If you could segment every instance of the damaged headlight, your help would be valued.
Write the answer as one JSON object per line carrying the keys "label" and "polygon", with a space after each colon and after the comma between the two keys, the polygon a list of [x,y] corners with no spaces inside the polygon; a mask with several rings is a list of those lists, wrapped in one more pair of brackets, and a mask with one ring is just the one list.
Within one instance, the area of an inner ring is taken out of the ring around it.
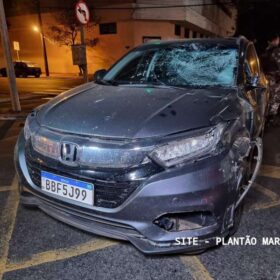
{"label": "damaged headlight", "polygon": [[172,166],[193,158],[209,154],[215,150],[216,146],[220,139],[222,133],[225,126],[224,124],[220,124],[206,132],[205,134],[187,138],[186,139],[174,141],[159,147],[152,151],[150,157],[160,164],[166,167]]}

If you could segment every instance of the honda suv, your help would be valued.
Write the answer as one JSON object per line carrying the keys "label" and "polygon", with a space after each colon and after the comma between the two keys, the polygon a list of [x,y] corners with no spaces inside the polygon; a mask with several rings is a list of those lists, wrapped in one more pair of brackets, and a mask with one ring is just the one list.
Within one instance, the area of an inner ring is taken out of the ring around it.
{"label": "honda suv", "polygon": [[[37,207],[51,216],[71,225],[96,234],[129,241],[144,253],[164,253],[191,252],[203,250],[216,244],[215,237],[227,237],[236,231],[241,217],[243,201],[256,177],[262,158],[262,136],[266,114],[268,93],[267,82],[261,70],[253,44],[244,37],[221,39],[195,39],[189,40],[153,42],[135,48],[122,58],[108,70],[99,70],[95,75],[95,81],[85,84],[61,94],[33,112],[28,116],[23,130],[19,136],[15,150],[15,162],[19,179],[21,202],[27,206]],[[195,243],[178,242],[186,239],[197,238]]]}

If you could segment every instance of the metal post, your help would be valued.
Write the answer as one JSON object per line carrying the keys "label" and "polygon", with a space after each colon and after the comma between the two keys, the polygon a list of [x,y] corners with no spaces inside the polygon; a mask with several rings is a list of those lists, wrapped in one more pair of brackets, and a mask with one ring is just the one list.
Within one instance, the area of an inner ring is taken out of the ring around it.
{"label": "metal post", "polygon": [[15,72],[13,64],[12,56],[11,52],[9,36],[7,26],[4,8],[3,1],[4,0],[0,0],[0,27],[2,42],[7,69],[7,74],[9,83],[11,102],[13,111],[17,112],[21,111],[20,101],[19,98],[16,83]]}
{"label": "metal post", "polygon": [[[87,59],[85,55],[85,57],[86,62],[83,66],[83,77],[85,82],[88,82],[88,74],[87,63]],[[80,28],[81,44],[84,45],[85,45],[85,40],[84,29],[84,25],[81,25]]]}
{"label": "metal post", "polygon": [[43,29],[42,17],[41,16],[40,0],[37,0],[37,8],[39,24],[40,31],[42,44],[43,50],[44,60],[46,76],[49,76],[49,68],[48,63],[47,52],[46,47],[44,34]]}

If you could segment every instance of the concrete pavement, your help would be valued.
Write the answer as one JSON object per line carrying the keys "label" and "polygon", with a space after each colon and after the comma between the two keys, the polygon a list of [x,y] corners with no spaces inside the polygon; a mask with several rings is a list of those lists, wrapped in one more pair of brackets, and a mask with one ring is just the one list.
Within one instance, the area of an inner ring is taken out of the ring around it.
{"label": "concrete pavement", "polygon": [[[15,120],[15,114],[11,113],[9,101],[3,98],[9,98],[7,82],[4,78],[0,78],[0,118],[6,116],[6,120],[0,122],[0,280],[65,279],[69,280],[80,279],[167,279],[272,279],[276,280],[280,272],[280,246],[266,246],[260,244],[262,237],[280,237],[279,213],[280,209],[280,149],[279,145],[280,129],[270,128],[266,131],[265,140],[264,162],[258,181],[250,192],[246,200],[245,212],[237,236],[244,237],[248,235],[256,237],[259,242],[256,246],[221,246],[210,250],[198,256],[186,256],[182,255],[153,257],[144,255],[139,252],[130,244],[109,239],[86,233],[54,220],[38,210],[31,210],[23,208],[19,203],[19,198],[16,190],[17,184],[13,162],[13,150],[17,136],[23,125],[23,120]],[[23,111],[22,117],[33,108],[45,102],[61,92],[82,83],[82,79],[72,78],[53,77],[36,79],[32,78],[24,79],[17,79]]]}
{"label": "concrete pavement", "polygon": [[264,145],[264,159],[262,169],[258,181],[247,197],[245,211],[240,228],[236,235],[242,237],[249,235],[257,238],[259,243],[255,246],[220,246],[197,256],[176,255],[172,256],[146,256],[137,251],[133,246],[125,242],[120,242],[90,234],[84,232],[54,220],[40,211],[26,209],[19,205],[16,189],[15,172],[13,166],[13,148],[18,134],[23,125],[23,121],[8,121],[0,123],[0,272],[0,280],[23,280],[58,279],[62,280],[87,279],[137,279],[141,280],[158,279],[166,280],[171,279],[226,279],[239,279],[276,280],[280,272],[280,246],[274,245],[261,245],[261,237],[280,237],[279,215],[280,211],[280,164],[279,160],[280,148],[279,144],[280,134],[280,128],[271,128],[266,131]]}
{"label": "concrete pavement", "polygon": [[60,93],[76,86],[84,82],[81,77],[71,76],[65,77],[61,76],[33,78],[30,77],[26,78],[16,78],[20,100],[21,102],[22,112],[18,114],[12,113],[9,93],[8,82],[7,78],[0,77],[0,119],[12,119],[16,117],[23,117],[34,108],[46,102],[52,98]]}

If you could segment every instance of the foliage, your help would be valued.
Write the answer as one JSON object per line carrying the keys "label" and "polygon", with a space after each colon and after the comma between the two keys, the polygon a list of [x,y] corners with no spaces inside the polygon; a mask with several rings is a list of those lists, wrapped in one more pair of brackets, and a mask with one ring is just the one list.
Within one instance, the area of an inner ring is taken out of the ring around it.
{"label": "foliage", "polygon": [[[70,46],[78,43],[79,39],[80,25],[76,18],[74,8],[71,9],[63,10],[55,13],[53,17],[57,25],[53,25],[48,28],[47,35],[49,37],[60,45]],[[97,24],[97,20],[98,19],[94,18],[89,24],[85,26],[85,29],[89,31]],[[98,42],[97,38],[89,40],[85,40],[87,45],[93,47]]]}

